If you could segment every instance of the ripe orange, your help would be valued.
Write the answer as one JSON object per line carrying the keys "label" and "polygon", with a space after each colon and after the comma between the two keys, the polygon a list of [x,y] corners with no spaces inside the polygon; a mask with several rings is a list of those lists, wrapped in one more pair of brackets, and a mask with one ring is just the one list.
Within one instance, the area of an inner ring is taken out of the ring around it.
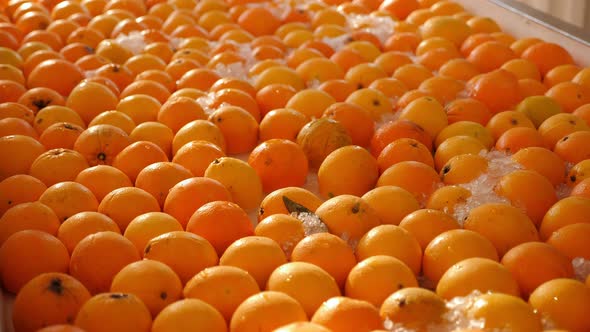
{"label": "ripe orange", "polygon": [[248,162],[254,169],[257,173],[261,180],[263,187],[266,192],[271,192],[277,189],[293,186],[304,186],[308,171],[308,160],[301,147],[295,143],[284,139],[272,139],[264,142],[257,146],[249,155]]}
{"label": "ripe orange", "polygon": [[301,321],[307,321],[307,316],[301,305],[293,298],[283,293],[274,291],[264,291],[249,297],[237,307],[233,316],[229,324],[231,330],[240,331],[238,330],[250,331],[272,331],[281,326],[291,323]]}
{"label": "ripe orange", "polygon": [[168,305],[180,299],[182,292],[182,288],[181,281],[172,269],[163,263],[152,260],[142,260],[130,264],[122,268],[114,277],[110,289],[111,292],[119,292],[132,294],[138,297],[147,307],[154,318]]}
{"label": "ripe orange", "polygon": [[211,305],[203,301],[196,299],[184,299],[172,303],[162,310],[158,316],[154,319],[151,330],[155,332],[158,331],[180,330],[203,329],[214,332],[223,332],[227,331],[226,323],[220,313]]}
{"label": "ripe orange", "polygon": [[47,188],[41,181],[29,175],[23,174],[17,174],[0,181],[0,218],[4,215],[7,210],[22,203],[34,202],[38,200],[38,199]]}
{"label": "ripe orange", "polygon": [[[6,290],[15,294],[33,278],[45,272],[67,272],[67,268],[70,258],[66,248],[57,238],[45,232],[37,230],[22,230],[13,234],[6,239],[0,248],[0,275],[2,279],[3,286]],[[21,264],[26,261],[30,263]]]}
{"label": "ripe orange", "polygon": [[222,314],[226,321],[230,321],[234,312],[239,305],[250,296],[257,294],[260,290],[256,281],[249,273],[242,269],[232,266],[215,266],[204,269],[187,282],[183,292],[185,298],[191,298],[203,300],[213,306]]}
{"label": "ripe orange", "polygon": [[[159,261],[170,267],[176,274],[184,286],[195,274],[208,267],[218,264],[218,257],[212,245],[204,238],[189,232],[181,231],[172,231],[153,238],[147,243],[143,252],[143,258],[146,259]],[[180,251],[184,255],[177,255]]]}
{"label": "ripe orange", "polygon": [[[30,280],[19,292],[14,301],[11,320],[12,326],[20,331],[37,331],[44,327],[56,324],[72,324],[81,307],[90,297],[88,290],[76,279],[64,273],[52,272],[41,274]],[[31,310],[37,306],[45,306],[46,310]]]}
{"label": "ripe orange", "polygon": [[378,310],[375,306],[368,302],[361,300],[352,299],[347,297],[333,297],[322,304],[311,318],[311,322],[322,325],[336,332],[346,331],[350,329],[361,332],[367,332],[382,328],[382,324]]}
{"label": "ripe orange", "polygon": [[103,328],[111,330],[121,328],[127,331],[144,331],[149,329],[152,323],[152,319],[149,311],[145,304],[135,295],[124,293],[102,293],[94,296],[83,304],[75,320],[75,325],[87,331],[95,331]]}

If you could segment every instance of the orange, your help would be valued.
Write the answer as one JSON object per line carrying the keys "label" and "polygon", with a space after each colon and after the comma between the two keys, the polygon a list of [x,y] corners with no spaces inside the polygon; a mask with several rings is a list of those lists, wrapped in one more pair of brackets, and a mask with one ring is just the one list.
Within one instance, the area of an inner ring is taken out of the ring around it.
{"label": "orange", "polygon": [[497,113],[509,109],[517,104],[522,98],[518,86],[518,80],[515,75],[502,69],[494,70],[488,73],[477,76],[472,79],[473,84],[468,84],[467,89],[470,97],[474,98],[486,104],[492,113]]}
{"label": "orange", "polygon": [[124,187],[113,190],[105,196],[98,207],[98,211],[105,214],[113,219],[123,232],[124,232],[130,222],[136,217],[144,213],[151,212],[158,212],[160,209],[158,202],[154,197],[143,189],[132,187]]}
{"label": "orange", "polygon": [[455,185],[445,186],[438,189],[432,194],[426,204],[426,208],[431,209],[442,211],[452,215],[455,212],[456,206],[465,203],[470,196],[471,198],[471,192],[463,187]]}
{"label": "orange", "polygon": [[74,150],[78,152],[84,156],[91,167],[99,164],[104,164],[111,165],[115,156],[131,143],[131,140],[127,134],[121,129],[111,125],[101,124],[89,128],[82,133],[77,139],[74,145]]}
{"label": "orange", "polygon": [[424,256],[422,265],[424,276],[432,282],[436,284],[447,270],[455,264],[468,258],[476,257],[480,257],[498,261],[498,254],[493,244],[483,236],[473,231],[462,229],[457,229],[444,232],[435,237],[427,246],[424,250]]}
{"label": "orange", "polygon": [[477,296],[473,300],[473,304],[467,310],[467,314],[476,319],[480,319],[485,321],[484,326],[485,329],[499,329],[508,328],[516,330],[519,329],[532,331],[542,329],[542,324],[541,319],[533,309],[533,308],[521,299],[515,296],[497,293],[490,293]]}
{"label": "orange", "polygon": [[505,151],[512,154],[517,152],[522,149],[532,147],[544,147],[544,142],[542,137],[535,129],[526,127],[514,127],[504,132],[498,139],[495,146],[496,150]]}
{"label": "orange", "polygon": [[[469,54],[467,60],[475,64],[481,72],[486,73],[500,68],[507,62],[516,58],[516,55],[509,46],[496,41],[487,41],[474,48]],[[516,75],[519,79],[518,75]]]}
{"label": "orange", "polygon": [[83,170],[76,176],[75,181],[87,187],[96,197],[99,202],[109,193],[115,189],[119,188],[132,186],[132,183],[128,177],[121,171],[111,166],[103,165],[97,165]]}
{"label": "orange", "polygon": [[500,68],[501,68],[510,72],[517,76],[518,79],[533,79],[539,81],[541,80],[541,75],[536,65],[530,61],[523,59],[513,59],[505,62]]}
{"label": "orange", "polygon": [[291,261],[296,262],[307,262],[319,266],[332,276],[340,287],[344,287],[345,281],[351,269],[355,266],[357,262],[352,249],[344,240],[334,235],[327,233],[317,233],[306,237],[299,242],[292,251]]}
{"label": "orange", "polygon": [[163,206],[167,196],[169,193],[171,188],[181,181],[193,177],[192,173],[187,169],[177,164],[170,162],[157,162],[144,167],[139,173],[135,181],[136,188],[143,189],[154,197],[158,202],[161,208]]}
{"label": "orange", "polygon": [[583,240],[590,230],[590,224],[584,223],[579,223],[575,224],[572,224],[562,227],[551,234],[551,235],[546,242],[555,248],[569,259],[572,260],[578,257],[582,257],[587,260],[590,256],[590,252],[584,244],[584,240]]}
{"label": "orange", "polygon": [[[387,224],[398,225],[404,217],[414,211],[418,210],[420,206],[415,197],[408,191],[402,188],[394,186],[382,186],[371,190],[362,196],[369,206],[374,209],[380,219],[382,224]],[[390,204],[391,200],[399,203],[397,204]]]}
{"label": "orange", "polygon": [[362,300],[353,299],[346,297],[333,297],[322,304],[311,318],[311,322],[322,325],[335,332],[342,332],[352,330],[362,332],[367,332],[382,328],[383,325],[377,308],[370,303]]}
{"label": "orange", "polygon": [[543,81],[549,88],[559,83],[568,81],[572,81],[576,76],[582,69],[575,65],[569,64],[560,65],[555,67],[548,72],[546,74]]}
{"label": "orange", "polygon": [[449,60],[439,68],[439,72],[440,76],[450,77],[457,80],[463,81],[467,81],[481,73],[477,66],[465,59],[459,58]]}
{"label": "orange", "polygon": [[27,78],[27,86],[31,88],[40,87],[46,87],[54,90],[64,96],[68,96],[74,88],[84,77],[82,71],[75,65],[65,60],[57,59],[49,59],[38,64],[29,75]]}
{"label": "orange", "polygon": [[22,119],[14,118],[6,118],[1,120],[0,121],[0,137],[12,135],[20,135],[29,136],[36,139],[38,138],[37,132],[33,128],[29,123]]}
{"label": "orange", "polygon": [[377,214],[362,198],[351,195],[341,195],[330,199],[320,205],[316,211],[317,215],[328,228],[331,233],[339,236],[352,245],[354,247],[361,237],[371,229],[381,223]]}
{"label": "orange", "polygon": [[255,98],[260,110],[261,115],[265,118],[266,114],[274,110],[279,109],[285,107],[290,98],[294,96],[297,92],[292,86],[284,84],[271,84],[264,87],[257,92]]}
{"label": "orange", "polygon": [[187,231],[201,236],[208,240],[213,246],[219,255],[223,254],[228,247],[235,241],[245,236],[254,235],[253,227],[246,213],[236,204],[226,201],[215,201],[204,204],[193,213],[186,225]]}
{"label": "orange", "polygon": [[24,105],[14,102],[7,102],[0,104],[0,108],[1,112],[0,118],[4,119],[5,118],[20,118],[27,121],[30,124],[34,125],[34,119],[35,115],[33,111]]}
{"label": "orange", "polygon": [[443,298],[449,300],[457,296],[465,296],[476,290],[483,292],[501,293],[516,296],[520,296],[520,290],[516,281],[508,269],[501,264],[493,260],[486,258],[475,257],[465,259],[451,266],[442,276],[436,288],[436,293]]}
{"label": "orange", "polygon": [[[208,267],[216,265],[218,261],[218,257],[212,245],[205,239],[189,232],[181,231],[172,231],[153,238],[148,242],[143,252],[143,258],[146,259],[159,261],[167,265],[176,273],[183,285],[187,283],[193,276]],[[183,252],[183,255],[178,256],[178,252]]]}
{"label": "orange", "polygon": [[105,111],[95,117],[88,125],[89,127],[100,124],[109,124],[115,126],[130,134],[135,127],[136,126],[131,117],[122,112],[116,111]]}
{"label": "orange", "polygon": [[107,216],[98,212],[88,211],[75,214],[64,221],[59,227],[57,234],[57,236],[66,247],[71,254],[79,242],[87,236],[98,232],[107,231],[115,232],[120,234],[119,228],[115,222]]}
{"label": "orange", "polygon": [[129,145],[119,152],[112,162],[113,166],[122,172],[134,183],[139,173],[146,167],[151,164],[158,162],[164,162],[168,161],[166,154],[154,143],[146,141],[139,141]]}
{"label": "orange", "polygon": [[217,125],[223,134],[227,147],[227,152],[231,154],[237,154],[251,151],[256,145],[258,138],[258,124],[253,116],[241,107],[235,106],[222,106],[209,115],[209,120]]}
{"label": "orange", "polygon": [[494,188],[495,192],[501,196],[508,198],[514,206],[518,207],[524,211],[536,226],[540,225],[544,215],[553,204],[557,202],[557,197],[553,185],[543,176],[534,171],[524,170],[519,170],[510,173],[501,178],[499,182]]}
{"label": "orange", "polygon": [[442,16],[438,16],[427,20],[422,27],[422,37],[425,39],[435,37],[441,37],[451,41],[459,47],[463,42],[471,33],[469,26],[460,20],[452,17]]}
{"label": "orange", "polygon": [[542,317],[546,317],[552,321],[556,327],[573,331],[582,331],[588,328],[590,323],[586,315],[590,313],[588,303],[590,303],[590,289],[580,282],[575,280],[560,278],[551,280],[541,285],[533,292],[529,298],[529,303]]}
{"label": "orange", "polygon": [[515,111],[504,111],[495,114],[489,121],[486,126],[490,131],[496,141],[503,133],[512,128],[521,127],[526,127],[534,129],[535,127],[532,121],[523,113]]}
{"label": "orange", "polygon": [[[377,181],[379,174],[377,162],[373,156],[366,150],[358,146],[351,145],[337,149],[329,154],[322,163],[318,171],[319,191],[325,197],[331,197],[346,194],[360,196],[373,189]],[[348,168],[343,166],[343,162],[347,160],[355,160]]]}
{"label": "orange", "polygon": [[172,161],[188,169],[193,175],[198,177],[204,175],[205,171],[211,162],[218,158],[224,157],[225,155],[223,151],[215,144],[204,140],[194,140],[185,144],[177,150]]}
{"label": "orange", "polygon": [[183,126],[192,121],[198,119],[205,119],[205,114],[199,103],[193,99],[186,97],[176,97],[178,98],[171,99],[165,102],[161,107],[158,113],[157,118],[158,122],[162,123],[169,127],[174,132],[178,132]]}
{"label": "orange", "polygon": [[[301,207],[311,212],[315,212],[323,201],[320,198],[310,191],[306,189],[298,187],[286,187],[274,191],[265,196],[260,205],[258,212],[258,222],[269,216],[277,214],[285,214],[287,215],[293,212],[301,212],[297,207]],[[290,205],[296,205],[294,207]]]}
{"label": "orange", "polygon": [[47,188],[41,181],[29,175],[21,174],[17,174],[0,181],[0,218],[8,210],[20,204],[37,201],[38,199]]}
{"label": "orange", "polygon": [[[64,273],[53,272],[41,274],[32,279],[23,287],[14,300],[12,318],[11,322],[13,327],[21,331],[36,331],[44,327],[56,324],[61,324],[72,323],[80,308],[90,297],[88,290],[78,281],[74,278]],[[47,310],[39,311],[31,310],[36,306],[44,306]]]}
{"label": "orange", "polygon": [[289,259],[292,251],[296,244],[305,237],[305,228],[300,220],[292,216],[280,214],[274,214],[262,219],[256,226],[254,235],[267,237],[277,242],[285,253],[286,257]]}
{"label": "orange", "polygon": [[[547,212],[544,217],[539,228],[539,233],[542,240],[546,240],[553,235],[553,233],[566,226],[578,223],[588,223],[586,216],[587,211],[590,207],[590,199],[583,197],[579,197],[572,195],[573,196],[564,198],[555,203]],[[583,184],[584,180],[580,183]]]}
{"label": "orange", "polygon": [[480,155],[472,154],[471,153],[458,155],[453,157],[441,168],[440,173],[441,180],[448,185],[453,185],[469,183],[480,177],[482,175],[488,170],[488,160],[484,157]]}
{"label": "orange", "polygon": [[62,148],[69,149],[73,149],[75,142],[80,134],[84,131],[83,127],[78,125],[66,122],[58,122],[51,125],[45,129],[39,138],[39,142],[44,145],[48,149]]}
{"label": "orange", "polygon": [[448,125],[448,121],[447,116],[441,104],[431,97],[423,97],[416,99],[407,105],[399,114],[399,118],[402,119],[411,121],[422,127],[431,137],[436,137],[441,130]]}
{"label": "orange", "polygon": [[546,96],[554,98],[559,103],[565,113],[566,112],[571,113],[578,108],[586,104],[590,103],[590,89],[589,87],[572,82],[567,81],[565,82],[559,83],[549,89],[545,94]]}
{"label": "orange", "polygon": [[368,146],[371,138],[374,132],[375,123],[370,113],[362,107],[349,102],[337,102],[332,104],[324,111],[323,116],[337,121],[344,126],[352,140],[352,144],[363,146]]}
{"label": "orange", "polygon": [[528,147],[519,151],[512,156],[512,159],[523,166],[527,169],[535,171],[547,178],[555,187],[564,182],[564,174],[566,174],[566,169],[563,160],[556,154],[550,150],[540,147]]}
{"label": "orange", "polygon": [[181,127],[171,141],[172,155],[175,156],[182,146],[192,141],[207,141],[216,145],[220,150],[225,152],[226,148],[226,140],[224,137],[222,130],[211,121],[200,119],[196,120],[193,120]]}
{"label": "orange", "polygon": [[11,135],[9,136],[0,137],[0,157],[4,160],[10,160],[10,162],[2,163],[0,167],[0,179],[3,180],[11,176],[19,174],[26,174],[35,159],[45,151],[45,147],[35,139],[31,137],[20,135]]}
{"label": "orange", "polygon": [[459,228],[459,224],[452,216],[445,212],[431,209],[422,209],[413,212],[404,217],[400,223],[399,226],[411,233],[419,243],[423,251],[434,238],[443,233],[450,230]]}
{"label": "orange", "polygon": [[248,162],[256,171],[262,182],[263,188],[266,192],[270,192],[280,188],[292,186],[303,186],[306,180],[308,168],[308,161],[301,147],[295,143],[284,139],[272,139],[259,144],[249,155]]}
{"label": "orange", "polygon": [[263,190],[262,183],[254,168],[247,163],[239,159],[228,157],[221,157],[213,161],[206,170],[204,176],[218,181],[224,185],[229,191],[232,197],[232,201],[239,205],[244,210],[249,211],[257,207],[263,198]]}
{"label": "orange", "polygon": [[305,115],[310,119],[316,118],[320,118],[326,109],[332,104],[336,102],[333,97],[324,91],[313,89],[307,89],[296,92],[296,94],[291,97],[285,106],[287,108],[293,109]]}
{"label": "orange", "polygon": [[152,326],[152,331],[167,331],[176,329],[181,330],[201,329],[202,328],[208,331],[222,332],[227,331],[227,327],[222,315],[211,305],[203,301],[196,299],[184,299],[173,303],[164,308],[158,316],[154,320]]}
{"label": "orange", "polygon": [[469,121],[476,122],[484,126],[487,124],[491,117],[490,112],[486,105],[476,99],[468,98],[459,98],[452,101],[445,106],[445,110],[449,124],[461,121]]}
{"label": "orange", "polygon": [[179,182],[171,188],[163,206],[163,211],[177,219],[183,227],[186,226],[194,212],[207,203],[213,201],[231,201],[231,195],[222,184],[215,180],[201,177],[202,178],[190,178]]}
{"label": "orange", "polygon": [[311,168],[316,168],[320,166],[323,161],[330,153],[338,148],[351,144],[351,139],[343,126],[336,121],[325,118],[321,118],[308,123],[302,128],[297,137],[297,143],[301,146],[309,161]]}
{"label": "orange", "polygon": [[585,179],[575,186],[572,190],[570,194],[571,196],[584,197],[590,198],[590,180]]}
{"label": "orange", "polygon": [[256,121],[256,122],[260,122],[260,111],[257,103],[255,99],[246,92],[238,89],[230,88],[226,88],[215,92],[213,95],[213,102],[208,106],[211,108],[216,109],[224,105],[228,104],[233,106],[237,106],[242,108],[252,115]]}
{"label": "orange", "polygon": [[91,298],[82,305],[75,320],[75,325],[87,331],[97,331],[104,328],[110,330],[120,328],[130,332],[135,331],[144,331],[150,328],[152,323],[152,319],[149,311],[145,304],[137,297],[131,294],[123,293],[101,293]]}
{"label": "orange", "polygon": [[363,88],[352,93],[346,98],[346,102],[358,105],[366,109],[372,116],[373,120],[378,121],[382,120],[383,117],[392,113],[392,102],[384,93],[374,88]]}
{"label": "orange", "polygon": [[447,311],[444,300],[435,293],[427,289],[416,287],[409,287],[398,290],[387,297],[381,306],[380,311],[380,315],[383,320],[387,319],[402,324],[405,328],[420,329],[427,329],[432,325],[440,324],[443,320],[443,316]]}
{"label": "orange", "polygon": [[198,273],[187,282],[183,292],[185,298],[190,299],[198,299],[207,302],[220,312],[227,321],[230,321],[233,314],[237,307],[245,300],[249,297],[260,292],[258,285],[253,277],[244,270],[231,266],[214,266],[205,269]]}
{"label": "orange", "polygon": [[299,302],[308,316],[311,316],[320,306],[325,301],[333,297],[341,295],[337,284],[332,276],[318,266],[304,262],[292,262],[281,265],[273,271],[268,280],[267,285],[267,290],[281,292],[290,296]]}
{"label": "orange", "polygon": [[403,21],[411,12],[420,8],[420,6],[417,0],[387,0],[382,2],[378,9],[388,12],[395,17]]}
{"label": "orange", "polygon": [[421,269],[422,250],[419,243],[412,234],[399,226],[391,225],[381,225],[373,228],[364,235],[358,243],[356,255],[360,262],[372,256],[383,255],[391,256],[398,259],[408,266],[415,275],[418,275]]}
{"label": "orange", "polygon": [[587,147],[588,145],[588,140],[590,137],[590,132],[580,131],[578,132],[574,132],[561,138],[556,144],[553,150],[560,157],[565,161],[574,164],[578,163],[582,161],[590,158],[589,152]]}
{"label": "orange", "polygon": [[403,161],[393,165],[382,173],[377,182],[378,187],[389,185],[398,186],[412,193],[418,201],[424,203],[440,183],[440,179],[437,173],[432,167],[420,162],[414,161]]}
{"label": "orange", "polygon": [[379,166],[379,170],[383,172],[392,165],[402,161],[412,161],[410,160],[421,162],[434,168],[434,163],[432,153],[423,144],[416,140],[411,138],[400,138],[387,145],[381,152],[377,160]]}
{"label": "orange", "polygon": [[540,242],[529,242],[518,245],[507,252],[502,259],[501,263],[508,268],[515,278],[524,297],[526,298],[540,285],[550,280],[561,278],[569,278],[573,277],[573,272],[572,264],[569,258],[550,245]]}
{"label": "orange", "polygon": [[55,105],[63,106],[66,102],[63,96],[62,96],[57,92],[49,88],[43,87],[38,87],[36,88],[32,88],[23,93],[19,98],[17,98],[19,104],[23,104],[33,110],[35,114],[42,109],[48,106]]}
{"label": "orange", "polygon": [[162,84],[155,81],[149,80],[136,80],[128,85],[121,91],[120,98],[124,98],[136,94],[146,94],[155,97],[160,103],[164,103],[170,96],[170,93],[166,87]]}
{"label": "orange", "polygon": [[326,332],[331,331],[321,325],[315,323],[307,322],[297,322],[289,324],[280,327],[274,330],[276,332]]}
{"label": "orange", "polygon": [[534,224],[524,212],[517,208],[510,205],[498,203],[488,203],[479,206],[471,210],[467,218],[464,222],[464,229],[475,231],[479,233],[492,242],[498,251],[499,255],[502,256],[509,250],[519,244],[526,242],[538,240],[538,234]]}
{"label": "orange", "polygon": [[[72,252],[72,257],[70,263],[70,273],[84,284],[92,294],[108,291],[113,278],[119,271],[123,267],[132,262],[139,260],[139,256],[135,248],[132,243],[121,235],[110,231],[104,231],[89,235],[81,240]],[[116,249],[119,253],[116,258],[111,257],[109,252]],[[100,263],[100,269],[95,268]]]}
{"label": "orange", "polygon": [[295,110],[288,108],[279,108],[266,114],[260,123],[259,130],[260,141],[266,141],[273,138],[282,139],[287,139],[293,141],[293,142],[297,140],[297,135],[301,129],[308,121],[305,115],[302,114]]}
{"label": "orange", "polygon": [[586,179],[590,175],[587,170],[589,165],[590,165],[590,161],[586,160],[583,160],[573,166],[569,171],[566,177],[566,183],[570,186],[575,185],[580,182]]}
{"label": "orange", "polygon": [[82,155],[75,151],[66,149],[53,149],[45,152],[37,157],[31,166],[29,174],[42,181],[48,186],[50,186],[59,182],[69,181],[73,181],[79,173],[88,167],[86,160]]}
{"label": "orange", "polygon": [[410,89],[416,89],[422,82],[431,77],[433,77],[431,70],[424,66],[419,64],[405,64],[398,67],[393,73],[393,77],[401,81]]}
{"label": "orange", "polygon": [[[6,290],[15,294],[32,279],[42,273],[49,272],[67,272],[67,268],[70,258],[66,248],[58,239],[51,235],[42,231],[36,230],[22,230],[13,234],[6,239],[0,248],[0,275],[2,279],[3,286]],[[29,264],[23,265],[23,261],[29,262]]]}
{"label": "orange", "polygon": [[266,8],[248,8],[239,16],[237,22],[242,28],[250,33],[255,36],[272,35],[275,31],[280,25],[280,19],[273,15],[271,11]]}
{"label": "orange", "polygon": [[129,223],[123,235],[133,243],[140,255],[142,255],[147,243],[153,238],[169,232],[178,231],[182,231],[183,229],[182,225],[173,217],[165,213],[159,212],[147,212],[136,217]]}
{"label": "orange", "polygon": [[588,131],[590,128],[581,118],[572,114],[561,113],[552,116],[547,119],[539,126],[538,131],[542,135],[546,145],[546,147],[552,149],[560,139],[567,135],[577,131]]}
{"label": "orange", "polygon": [[172,269],[163,263],[152,260],[142,260],[130,264],[121,269],[114,277],[110,289],[111,292],[116,292],[127,293],[135,295],[145,304],[154,318],[168,305],[180,299],[182,292],[182,288],[181,281]]}
{"label": "orange", "polygon": [[40,135],[49,127],[53,124],[61,122],[67,122],[82,127],[86,127],[85,123],[77,113],[71,109],[67,107],[63,106],[51,105],[52,106],[47,106],[39,110],[35,116],[35,121],[33,125],[35,129]]}
{"label": "orange", "polygon": [[50,207],[56,214],[61,221],[65,220],[76,213],[86,211],[96,211],[98,206],[98,201],[89,189],[78,183],[69,181],[65,181],[50,186],[39,198],[39,202],[40,202]]}
{"label": "orange", "polygon": [[418,287],[418,283],[414,274],[401,260],[390,256],[380,255],[376,255],[365,259],[358,263],[351,271],[347,279],[345,291],[346,295],[352,298],[363,300],[371,303],[376,307],[380,307],[387,297],[394,292],[405,287]]}
{"label": "orange", "polygon": [[302,321],[307,321],[307,317],[301,305],[296,300],[284,293],[273,291],[264,291],[249,297],[238,306],[229,324],[230,330],[241,331],[259,331],[270,332],[277,328],[290,323]]}
{"label": "orange", "polygon": [[542,75],[546,75],[550,70],[560,65],[569,64],[573,64],[573,60],[570,54],[562,47],[554,43],[540,42],[541,43],[536,43],[527,48],[521,55],[523,59],[529,60],[536,64]]}

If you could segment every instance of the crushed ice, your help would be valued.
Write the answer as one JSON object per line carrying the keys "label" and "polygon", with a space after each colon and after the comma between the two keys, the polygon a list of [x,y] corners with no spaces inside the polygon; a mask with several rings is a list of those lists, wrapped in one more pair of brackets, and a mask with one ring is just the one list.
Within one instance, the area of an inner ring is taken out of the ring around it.
{"label": "crushed ice", "polygon": [[494,188],[501,178],[505,175],[517,170],[523,169],[523,166],[513,161],[509,154],[499,151],[489,151],[482,150],[479,154],[488,160],[488,171],[469,183],[459,185],[470,191],[472,195],[463,203],[455,205],[453,216],[461,225],[467,217],[471,209],[487,203],[499,203],[510,204],[510,201],[504,197],[498,195],[494,192]]}
{"label": "crushed ice", "polygon": [[582,257],[577,257],[572,260],[572,265],[574,269],[576,279],[577,279],[582,282],[585,282],[588,277],[589,275],[590,277],[590,260],[585,259]]}

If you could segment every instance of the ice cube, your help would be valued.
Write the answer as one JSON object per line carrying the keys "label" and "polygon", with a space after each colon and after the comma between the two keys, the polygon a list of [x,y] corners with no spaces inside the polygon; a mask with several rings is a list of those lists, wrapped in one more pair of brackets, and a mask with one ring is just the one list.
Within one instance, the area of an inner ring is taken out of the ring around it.
{"label": "ice cube", "polygon": [[138,31],[132,31],[128,34],[121,34],[116,37],[115,41],[121,46],[129,50],[134,54],[140,54],[144,49],[147,44],[143,35]]}
{"label": "ice cube", "polygon": [[583,282],[587,279],[590,274],[590,260],[585,259],[582,257],[577,257],[572,260],[572,265],[574,269],[576,279],[577,279]]}

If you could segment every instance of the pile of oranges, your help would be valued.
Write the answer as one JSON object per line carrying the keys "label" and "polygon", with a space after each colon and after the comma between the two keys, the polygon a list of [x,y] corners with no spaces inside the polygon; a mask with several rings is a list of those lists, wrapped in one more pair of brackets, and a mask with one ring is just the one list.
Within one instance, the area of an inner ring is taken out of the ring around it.
{"label": "pile of oranges", "polygon": [[590,68],[579,68],[564,47],[535,38],[515,39],[489,18],[473,15],[449,0],[0,0],[0,279],[3,291],[15,294],[10,320],[15,331],[155,331],[309,332],[420,331],[590,331]]}

